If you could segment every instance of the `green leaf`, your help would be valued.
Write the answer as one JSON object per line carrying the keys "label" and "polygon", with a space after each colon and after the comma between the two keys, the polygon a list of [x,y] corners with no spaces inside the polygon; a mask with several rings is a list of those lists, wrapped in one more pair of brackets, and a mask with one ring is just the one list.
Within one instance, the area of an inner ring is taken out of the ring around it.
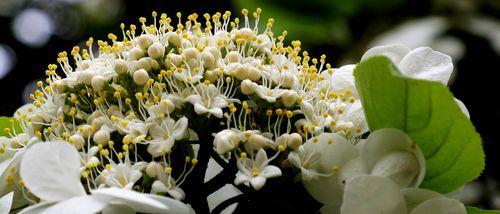
{"label": "green leaf", "polygon": [[10,137],[10,135],[4,131],[5,128],[9,128],[10,129],[12,133],[20,133],[22,129],[21,128],[19,122],[18,122],[15,120],[13,120],[14,124],[14,130],[12,130],[11,118],[12,119],[14,118],[4,117],[0,117],[0,136]]}
{"label": "green leaf", "polygon": [[478,177],[484,168],[484,154],[481,143],[481,138],[470,121],[461,111],[449,90],[442,83],[404,77],[387,57],[377,56],[361,62],[355,70],[356,85],[360,94],[369,126],[371,131],[384,128],[397,128],[405,131],[422,150],[426,159],[426,175],[421,187],[444,193],[450,192],[456,189]]}
{"label": "green leaf", "polygon": [[483,210],[475,207],[467,206],[466,205],[467,213],[470,214],[500,214],[500,211],[494,210]]}

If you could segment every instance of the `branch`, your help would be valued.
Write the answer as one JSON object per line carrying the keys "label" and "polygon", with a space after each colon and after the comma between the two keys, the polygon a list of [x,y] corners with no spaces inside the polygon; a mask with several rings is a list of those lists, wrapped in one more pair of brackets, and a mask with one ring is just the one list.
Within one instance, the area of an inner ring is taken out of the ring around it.
{"label": "branch", "polygon": [[248,196],[245,194],[242,194],[235,196],[226,200],[222,202],[216,207],[215,207],[211,213],[214,214],[219,214],[225,209],[229,206],[235,203],[237,203],[246,198]]}

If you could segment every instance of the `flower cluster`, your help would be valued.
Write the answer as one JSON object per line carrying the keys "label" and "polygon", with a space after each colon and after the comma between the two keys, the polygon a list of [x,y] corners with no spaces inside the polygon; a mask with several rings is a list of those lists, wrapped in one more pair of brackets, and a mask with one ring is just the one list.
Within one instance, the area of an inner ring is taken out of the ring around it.
{"label": "flower cluster", "polygon": [[[341,209],[343,213],[369,213],[374,206],[389,200],[394,207],[386,212],[406,210],[406,194],[423,194],[439,199],[443,197],[400,188],[418,187],[425,173],[425,162],[419,148],[402,133],[392,130],[373,134],[365,141],[361,139],[368,129],[352,72],[355,65],[334,68],[326,62],[326,55],[315,58],[301,50],[301,41],[292,41],[290,46],[285,44],[286,31],[279,34],[272,33],[274,19],[268,19],[264,30],[259,29],[260,8],[251,14],[244,8],[243,19],[231,18],[231,12],[198,15],[191,13],[184,22],[181,13],[176,14],[178,22],[164,14],[152,13],[153,22],[149,25],[145,18],[139,18],[140,26],[121,24],[122,38],[110,33],[108,41],[87,40],[86,48],[74,47],[69,55],[65,52],[60,53],[57,62],[48,66],[45,82],[38,82],[39,89],[32,94],[33,104],[22,107],[16,112],[13,124],[19,122],[22,131],[7,129],[11,136],[1,139],[0,195],[14,191],[13,209],[31,204],[24,212],[64,213],[79,209],[88,209],[84,213],[102,212],[113,213],[128,210],[136,212],[159,213],[163,212],[188,213],[194,211],[181,201],[185,199],[184,187],[192,177],[197,168],[206,166],[205,146],[214,151],[212,158],[236,162],[237,171],[233,184],[249,186],[255,190],[263,189],[268,179],[281,176],[284,170],[294,169],[312,196],[326,205],[325,209]],[[447,81],[452,70],[450,57],[426,48],[411,51],[399,46],[373,48],[365,55],[389,55],[409,76]],[[368,192],[378,195],[379,189],[385,198],[374,200],[363,192],[370,188],[376,188]],[[254,16],[255,22],[250,21],[249,16]]]}

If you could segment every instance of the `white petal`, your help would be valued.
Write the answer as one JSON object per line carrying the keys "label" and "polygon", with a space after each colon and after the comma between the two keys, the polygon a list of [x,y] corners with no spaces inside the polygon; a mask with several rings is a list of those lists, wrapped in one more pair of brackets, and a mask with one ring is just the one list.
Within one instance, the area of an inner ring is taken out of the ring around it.
{"label": "white petal", "polygon": [[[335,165],[342,171],[346,163],[355,158],[358,154],[357,149],[343,138],[335,134],[325,133],[319,136],[318,144],[325,144],[326,146],[324,150],[318,151],[322,153],[320,163],[318,169],[320,173],[329,174],[333,175],[326,177],[319,177],[318,179],[309,181],[303,181],[304,186],[311,196],[323,204],[336,205],[340,206],[342,199],[343,186],[339,180],[338,173],[334,173],[332,170]],[[331,144],[327,143],[331,140]]]}
{"label": "white petal", "polygon": [[109,204],[107,207],[102,210],[102,214],[135,214],[136,212],[130,207],[126,205],[122,204]]}
{"label": "white petal", "polygon": [[301,166],[301,161],[298,153],[293,151],[291,152],[290,152],[287,158],[290,163],[292,163],[292,165],[298,168],[302,167]]}
{"label": "white petal", "polygon": [[13,196],[14,196],[14,192],[11,192],[7,194],[0,198],[0,214],[8,214],[11,208],[12,204]]}
{"label": "white petal", "polygon": [[467,213],[465,208],[463,204],[456,200],[447,198],[445,197],[438,197],[436,198],[430,199],[422,203],[413,209],[410,213],[411,214],[465,214]]}
{"label": "white petal", "polygon": [[466,115],[466,117],[470,119],[470,114],[464,103],[460,100],[456,98],[454,98],[454,99],[460,108],[462,112]]}
{"label": "white petal", "polygon": [[339,184],[338,175],[335,174],[327,177],[320,177],[317,179],[309,181],[303,180],[304,186],[311,196],[318,201],[324,204],[331,205],[340,206],[342,202],[343,186]]}
{"label": "white petal", "polygon": [[404,194],[407,207],[410,211],[414,209],[415,207],[423,202],[433,198],[439,197],[443,197],[443,195],[433,191],[425,189],[413,188],[402,189],[403,194]]}
{"label": "white petal", "polygon": [[281,169],[275,166],[270,165],[266,167],[260,173],[263,177],[270,178],[277,177],[282,175]]}
{"label": "white petal", "polygon": [[200,114],[204,114],[208,112],[208,109],[203,105],[199,103],[195,103],[194,105],[193,103],[194,109],[194,110],[197,114],[202,115]]}
{"label": "white petal", "polygon": [[361,101],[357,99],[355,102],[351,104],[348,110],[345,114],[344,119],[346,121],[352,122],[354,126],[354,128],[358,128],[362,131],[360,132],[355,134],[358,136],[363,134],[367,132],[368,131],[368,127],[365,116],[363,107],[362,106]]}
{"label": "white petal", "polygon": [[208,108],[208,112],[218,118],[222,118],[223,116],[223,112],[221,108],[218,108],[214,107],[209,109]]}
{"label": "white petal", "polygon": [[351,95],[355,97],[359,97],[356,89],[355,82],[353,74],[353,71],[356,65],[346,65],[334,70],[331,76],[330,85],[331,89],[335,91],[335,92],[339,92],[344,93],[348,88],[351,92]]}
{"label": "white petal", "polygon": [[352,179],[360,175],[367,175],[369,174],[365,164],[363,160],[359,157],[348,162],[340,169],[339,178],[339,182],[343,184],[342,186],[348,182]]}
{"label": "white petal", "polygon": [[158,180],[157,180],[153,182],[151,190],[151,193],[155,194],[158,193],[165,193],[169,190],[168,189],[164,183]]}
{"label": "white petal", "polygon": [[259,149],[259,150],[256,155],[254,161],[256,166],[259,167],[267,165],[267,161],[268,159],[267,154],[264,149]]}
{"label": "white petal", "polygon": [[258,176],[250,179],[250,183],[255,190],[259,190],[260,189],[264,186],[267,179],[265,177],[261,176]]}
{"label": "white petal", "polygon": [[80,181],[80,160],[79,155],[75,147],[68,143],[64,142],[48,142],[35,144],[31,148],[27,150],[21,161],[20,168],[20,174],[26,187],[36,196],[46,201],[61,201],[73,197],[86,195],[84,188]]}
{"label": "white petal", "polygon": [[185,194],[183,190],[178,187],[173,187],[171,188],[166,192],[175,199],[178,200],[183,200],[185,198]]}
{"label": "white petal", "polygon": [[405,55],[407,55],[410,51],[410,49],[403,45],[397,44],[393,44],[395,45],[377,46],[370,49],[362,56],[361,60],[365,60],[373,56],[379,55],[388,57],[394,64],[398,65],[401,61]]}
{"label": "white petal", "polygon": [[347,183],[341,208],[341,213],[346,214],[397,214],[406,213],[406,207],[404,197],[399,188],[399,186],[387,178],[375,176],[362,175],[354,178]]}
{"label": "white petal", "polygon": [[130,190],[116,188],[110,187],[112,188],[107,188],[97,189],[92,191],[92,195],[107,197],[109,198],[110,202],[115,203],[121,203],[126,204],[134,208],[137,212],[154,213],[164,213],[168,211],[168,207],[165,205],[155,200],[148,197],[148,194],[144,194],[140,193]]}
{"label": "white petal", "polygon": [[371,175],[373,175],[390,178],[402,188],[409,187],[415,179],[418,174],[420,169],[418,161],[414,154],[406,151],[396,151],[387,155],[379,160],[371,171]]}
{"label": "white petal", "polygon": [[40,214],[42,213],[53,205],[54,205],[54,202],[41,202],[34,205],[28,207],[24,209],[20,212],[17,214]]}
{"label": "white petal", "polygon": [[344,164],[358,156],[358,152],[356,148],[344,138],[336,134],[328,133],[324,133],[319,136],[319,143],[323,143],[326,145],[322,151],[318,151],[322,153],[319,171],[323,173],[327,173],[327,174],[331,172],[333,166],[336,165],[340,167],[344,165]]}
{"label": "white petal", "polygon": [[234,183],[237,185],[239,185],[243,183],[248,182],[251,178],[247,175],[243,173],[242,173],[239,171],[236,175],[236,177]]}
{"label": "white petal", "polygon": [[212,106],[215,107],[219,108],[223,108],[227,107],[228,103],[225,97],[221,95],[217,95],[219,96],[214,97],[212,101]]}
{"label": "white petal", "polygon": [[171,198],[157,195],[152,194],[147,196],[148,197],[157,201],[163,204],[168,207],[168,212],[166,213],[173,214],[180,214],[184,213],[184,214],[192,212],[191,211],[191,207],[182,202]]}
{"label": "white petal", "polygon": [[107,206],[107,201],[100,200],[96,198],[90,196],[84,195],[85,196],[74,197],[60,202],[55,204],[43,212],[45,214],[65,213],[78,214],[93,214],[99,212]]}
{"label": "white petal", "polygon": [[430,48],[426,47],[420,47],[409,52],[401,61],[398,67],[403,74],[410,77],[428,80],[442,82],[446,86],[453,71],[453,66],[451,57],[445,54],[435,51]]}
{"label": "white petal", "polygon": [[174,131],[173,135],[176,140],[179,140],[185,137],[186,135],[187,128],[188,124],[188,120],[186,117],[182,117],[176,122],[174,127]]}
{"label": "white petal", "polygon": [[418,161],[419,167],[419,173],[415,180],[408,187],[417,187],[422,181],[425,175],[425,159],[422,152],[418,146],[412,142],[410,138],[402,131],[397,129],[390,128],[386,128],[375,131],[369,135],[364,146],[363,147],[360,155],[364,161],[367,166],[367,168],[371,171],[377,162],[381,160],[384,157],[396,151],[406,151],[410,152],[414,154]]}

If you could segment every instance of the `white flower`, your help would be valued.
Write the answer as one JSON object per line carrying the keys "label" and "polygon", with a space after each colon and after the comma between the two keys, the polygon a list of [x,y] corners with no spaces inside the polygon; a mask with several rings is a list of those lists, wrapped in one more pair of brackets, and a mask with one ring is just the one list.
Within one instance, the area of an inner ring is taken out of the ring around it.
{"label": "white flower", "polygon": [[223,113],[221,108],[224,108],[228,106],[227,97],[223,96],[220,92],[213,84],[208,84],[202,83],[197,85],[196,90],[197,88],[197,94],[194,94],[187,97],[186,100],[192,104],[193,104],[195,112],[198,114],[203,114],[208,113],[222,119]]}
{"label": "white flower", "polygon": [[237,130],[231,129],[226,129],[221,131],[214,135],[214,140],[213,142],[216,152],[221,155],[226,153],[236,148],[241,141],[242,140]]}
{"label": "white flower", "polygon": [[321,73],[325,80],[328,84],[329,89],[330,89],[336,92],[345,92],[346,90],[350,90],[355,98],[359,98],[359,96],[356,90],[355,81],[353,74],[353,71],[356,65],[349,64],[336,69],[333,69],[330,73],[328,69],[326,70]]}
{"label": "white flower", "polygon": [[340,212],[344,214],[400,214],[404,213],[413,214],[441,214],[445,213],[454,214],[467,214],[465,206],[457,200],[451,199],[429,190],[413,188],[405,189],[401,190],[399,186],[389,178],[379,176],[363,175],[356,177],[347,183]]}
{"label": "white flower", "polygon": [[155,157],[160,156],[164,152],[168,152],[173,146],[176,140],[180,140],[186,137],[188,124],[188,120],[185,116],[176,121],[170,118],[166,118],[158,124],[154,124],[149,128],[149,132],[153,140],[148,141],[149,145],[147,151]]}
{"label": "white flower", "polygon": [[282,172],[277,166],[268,165],[269,161],[266,153],[262,148],[256,153],[255,159],[249,158],[238,159],[237,165],[239,170],[236,176],[234,183],[237,185],[244,184],[248,186],[252,186],[255,190],[259,190],[264,186],[267,179],[270,178],[281,176]]}
{"label": "white flower", "polygon": [[137,162],[132,165],[129,160],[127,155],[125,162],[116,164],[116,163],[111,162],[111,166],[109,170],[103,171],[101,175],[104,177],[104,181],[107,186],[112,187],[116,187],[128,189],[132,189],[134,185],[142,176],[142,170],[146,167],[147,163],[145,162]]}
{"label": "white flower", "polygon": [[404,75],[415,78],[442,82],[443,84],[447,84],[453,71],[453,65],[451,57],[445,54],[435,51],[428,47],[421,47],[411,50],[405,46],[401,45],[389,45],[385,46],[379,46],[369,49],[362,57],[363,60],[375,55],[381,55],[386,56],[392,60],[402,73]]}
{"label": "white flower", "polygon": [[9,155],[10,157],[0,162],[0,196],[5,195],[11,192],[15,193],[14,194],[12,202],[12,208],[17,208],[27,204],[28,200],[23,196],[23,189],[24,187],[19,184],[20,177],[19,174],[19,164],[26,150],[22,149],[13,154]]}
{"label": "white flower", "polygon": [[[346,163],[358,156],[358,151],[355,146],[343,139],[331,134],[325,134],[319,138],[317,144],[327,144],[313,149],[325,148],[322,152],[329,155],[322,155],[316,164],[316,170],[328,176],[319,176],[314,179],[306,180],[302,181],[306,189],[311,195],[315,199],[322,203],[339,208],[342,202],[343,190],[344,189],[343,185],[339,180],[339,170],[343,169]],[[327,143],[331,141],[331,146]]]}
{"label": "white flower", "polygon": [[155,194],[162,193],[167,193],[174,198],[178,200],[183,200],[185,196],[185,194],[183,190],[179,187],[178,186],[176,180],[172,177],[170,173],[167,174],[164,170],[164,167],[156,167],[157,180],[153,182],[151,189],[151,193]]}
{"label": "white flower", "polygon": [[[335,166],[334,173],[328,177],[321,177],[316,181],[308,182],[304,180],[304,184],[309,193],[317,200],[329,206],[339,208],[342,203],[342,195],[345,184],[358,177],[364,175],[379,176],[388,178],[400,188],[413,187],[418,187],[422,181],[425,175],[425,159],[420,149],[409,138],[404,132],[396,129],[381,129],[370,134],[366,141],[359,143],[356,147],[352,146],[337,147],[334,151],[336,155],[333,155],[333,152],[329,152],[325,160],[332,156],[339,156],[335,157],[339,163]],[[323,168],[332,167],[332,164],[322,164]]]}
{"label": "white flower", "polygon": [[130,190],[115,188],[106,188],[90,190],[91,194],[87,195],[83,186],[80,181],[80,162],[77,150],[71,145],[65,142],[48,142],[34,145],[27,151],[21,162],[20,173],[26,187],[36,196],[43,201],[25,209],[20,213],[78,213],[87,214],[100,212],[110,204],[121,204],[127,206],[132,210],[136,212],[157,213],[163,213],[171,210],[181,212],[181,211],[172,209],[182,209],[186,214],[190,212],[188,207],[173,199],[163,198],[159,200],[156,195],[152,197],[147,194],[138,193]]}
{"label": "white flower", "polygon": [[357,151],[352,144],[348,142],[342,137],[336,134],[330,133],[323,133],[318,136],[307,140],[303,145],[298,148],[298,151],[291,152],[288,156],[288,160],[297,168],[301,169],[302,180],[305,182],[313,182],[322,176],[329,176],[333,173],[332,168],[343,164],[344,160],[348,159],[353,156],[357,155]]}

